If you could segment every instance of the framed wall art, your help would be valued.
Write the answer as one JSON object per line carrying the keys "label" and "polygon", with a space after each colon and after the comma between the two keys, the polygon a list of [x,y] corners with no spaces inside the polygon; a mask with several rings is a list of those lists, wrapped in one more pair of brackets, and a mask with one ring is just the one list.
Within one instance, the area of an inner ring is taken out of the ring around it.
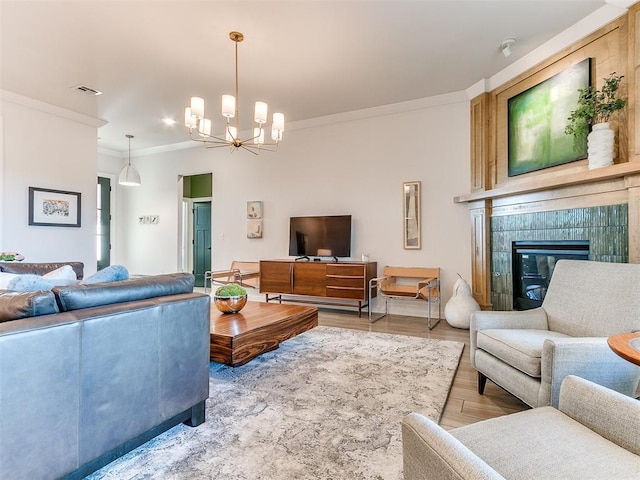
{"label": "framed wall art", "polygon": [[28,221],[29,225],[40,226],[81,227],[81,193],[41,188],[33,187],[29,187],[29,216]]}
{"label": "framed wall art", "polygon": [[263,224],[262,219],[252,219],[247,221],[247,238],[252,239],[258,239],[262,238],[263,234],[262,228]]}
{"label": "framed wall art", "polygon": [[263,201],[247,201],[247,219],[263,219]]}
{"label": "framed wall art", "polygon": [[510,177],[582,159],[587,157],[586,138],[576,143],[573,136],[564,133],[570,113],[576,108],[579,95],[578,89],[590,86],[591,68],[590,58],[587,59],[508,99],[507,111],[508,117],[508,176]]}
{"label": "framed wall art", "polygon": [[421,181],[403,182],[403,227],[404,249],[421,249],[421,219],[420,215],[421,201]]}

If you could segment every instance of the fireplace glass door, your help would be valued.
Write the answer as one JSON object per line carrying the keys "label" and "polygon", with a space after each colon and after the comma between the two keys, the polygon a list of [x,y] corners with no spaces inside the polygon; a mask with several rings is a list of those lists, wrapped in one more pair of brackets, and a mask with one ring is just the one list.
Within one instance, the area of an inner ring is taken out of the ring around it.
{"label": "fireplace glass door", "polygon": [[513,295],[513,309],[518,310],[524,310],[536,308],[542,305],[556,262],[560,259],[589,260],[589,240],[578,240],[576,241],[523,241],[513,242],[512,249]]}

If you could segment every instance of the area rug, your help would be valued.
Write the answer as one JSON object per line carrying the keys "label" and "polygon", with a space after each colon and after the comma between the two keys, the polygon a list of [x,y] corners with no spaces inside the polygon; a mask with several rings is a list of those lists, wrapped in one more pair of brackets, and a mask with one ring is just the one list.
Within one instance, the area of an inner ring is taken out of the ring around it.
{"label": "area rug", "polygon": [[279,349],[260,356],[242,367],[233,368],[212,363],[210,374],[210,397],[207,402],[206,422],[197,428],[177,426],[90,476],[89,479],[215,479],[234,480],[355,479],[398,480],[402,478],[401,418],[414,410],[439,421],[464,347],[464,343],[319,326],[281,344]]}

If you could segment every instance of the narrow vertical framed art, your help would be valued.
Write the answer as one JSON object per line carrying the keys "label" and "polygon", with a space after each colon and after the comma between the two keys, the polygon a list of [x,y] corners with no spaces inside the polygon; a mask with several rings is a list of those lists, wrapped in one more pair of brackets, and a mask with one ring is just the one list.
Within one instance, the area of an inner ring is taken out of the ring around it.
{"label": "narrow vertical framed art", "polygon": [[252,239],[261,239],[263,236],[263,201],[247,201],[247,238]]}
{"label": "narrow vertical framed art", "polygon": [[421,249],[421,181],[403,182],[403,229],[404,249]]}

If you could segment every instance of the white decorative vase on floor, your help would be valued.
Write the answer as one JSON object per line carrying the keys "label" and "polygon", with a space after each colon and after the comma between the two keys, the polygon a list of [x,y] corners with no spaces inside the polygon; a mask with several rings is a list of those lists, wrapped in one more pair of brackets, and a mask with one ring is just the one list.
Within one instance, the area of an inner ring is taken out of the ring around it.
{"label": "white decorative vase on floor", "polygon": [[481,309],[479,305],[472,296],[469,284],[461,277],[455,282],[452,296],[445,306],[444,313],[447,323],[453,327],[458,328],[463,328],[468,329],[470,325],[470,318],[472,313]]}
{"label": "white decorative vase on floor", "polygon": [[589,169],[593,169],[613,165],[614,137],[614,132],[610,127],[609,122],[604,122],[593,125],[591,133],[588,136],[588,165]]}

